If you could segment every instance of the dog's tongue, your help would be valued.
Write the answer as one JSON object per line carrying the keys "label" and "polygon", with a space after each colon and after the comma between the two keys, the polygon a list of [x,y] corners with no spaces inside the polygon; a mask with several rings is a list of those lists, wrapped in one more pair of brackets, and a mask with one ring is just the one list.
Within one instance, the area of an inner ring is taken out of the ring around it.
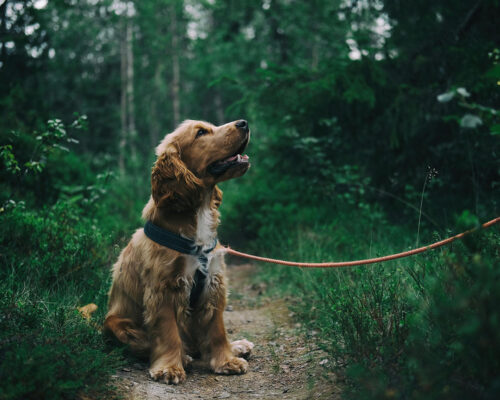
{"label": "dog's tongue", "polygon": [[237,154],[237,155],[230,157],[229,158],[225,160],[225,162],[240,161],[244,161],[248,160],[249,157],[247,155],[243,155]]}
{"label": "dog's tongue", "polygon": [[216,162],[212,164],[208,167],[208,171],[212,174],[219,175],[225,172],[229,168],[239,165],[249,164],[249,157],[246,155],[236,154],[238,155],[232,156],[227,158]]}

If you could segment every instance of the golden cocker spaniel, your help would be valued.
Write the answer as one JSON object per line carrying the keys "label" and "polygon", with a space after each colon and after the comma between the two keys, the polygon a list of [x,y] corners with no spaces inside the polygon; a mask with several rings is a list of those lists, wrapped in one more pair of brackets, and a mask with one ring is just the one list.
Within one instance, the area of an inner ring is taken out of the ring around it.
{"label": "golden cocker spaniel", "polygon": [[228,374],[240,374],[247,372],[248,362],[241,357],[249,355],[254,344],[246,340],[228,343],[222,314],[226,304],[226,287],[224,249],[217,241],[217,230],[220,214],[218,210],[222,200],[222,193],[215,184],[242,175],[249,169],[248,156],[242,154],[250,138],[248,123],[244,119],[218,126],[201,121],[188,120],[182,123],[174,132],[167,135],[156,149],[157,158],[151,176],[152,194],[142,213],[146,226],[136,231],[113,267],[113,281],[109,296],[109,308],[103,327],[136,353],[150,355],[150,377],[157,379],[163,378],[167,383],[178,384],[186,379],[184,368],[195,356],[201,355],[215,373]]}

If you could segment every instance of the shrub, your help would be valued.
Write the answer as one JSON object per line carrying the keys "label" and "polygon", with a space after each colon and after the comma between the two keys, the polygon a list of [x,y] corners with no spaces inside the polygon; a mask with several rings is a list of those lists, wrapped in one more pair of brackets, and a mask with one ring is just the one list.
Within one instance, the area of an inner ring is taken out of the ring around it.
{"label": "shrub", "polygon": [[83,320],[74,307],[74,303],[64,303],[65,299],[54,295],[43,299],[31,291],[13,292],[9,286],[2,282],[1,287],[0,312],[2,316],[0,323],[0,378],[2,382],[0,389],[0,398],[5,400],[9,399],[59,399],[72,398],[85,393],[97,394],[111,391],[106,386],[110,372],[119,364],[119,351],[106,351],[102,336],[95,326]]}
{"label": "shrub", "polygon": [[[114,396],[108,382],[110,373],[122,362],[121,350],[107,348],[100,331],[100,325],[104,316],[110,279],[110,266],[117,254],[111,246],[124,232],[128,235],[138,219],[137,198],[122,195],[134,187],[123,179],[109,184],[112,174],[107,173],[96,176],[92,174],[92,165],[73,153],[57,146],[66,136],[64,126],[56,119],[41,135],[40,163],[27,161],[27,153],[32,151],[33,147],[19,145],[35,140],[29,135],[15,135],[10,144],[1,147],[3,161],[10,169],[2,172],[8,179],[1,182],[3,204],[0,208],[0,366],[0,399],[61,399],[81,397],[85,395],[110,398]],[[99,306],[90,323],[83,319],[76,308],[92,302]]]}
{"label": "shrub", "polygon": [[[499,332],[500,314],[496,305],[500,302],[500,271],[498,267],[500,236],[495,228],[474,234],[450,246],[414,257],[380,264],[344,269],[311,270],[269,265],[263,266],[257,278],[266,281],[271,290],[291,294],[290,306],[303,324],[305,334],[309,335],[330,353],[331,363],[338,377],[345,379],[344,397],[355,399],[399,398],[424,399],[494,399],[500,395],[500,336]],[[261,229],[257,228],[257,236],[250,246],[262,254],[277,258],[308,261],[349,260],[388,254],[414,246],[414,231],[407,228],[390,226],[380,211],[373,206],[351,208],[338,204],[334,207],[310,206],[296,207],[292,218],[274,218],[279,211],[273,212],[272,222]],[[243,205],[256,201],[251,190],[241,192]],[[242,224],[237,222],[224,225],[223,234],[231,238],[231,228]],[[439,236],[423,232],[425,242],[439,240]],[[464,213],[465,223],[477,222],[476,218]],[[233,213],[232,198],[226,211]],[[471,227],[458,224],[460,231]],[[238,220],[238,212],[228,217]],[[248,218],[248,211],[239,218]],[[235,209],[242,205],[236,201]],[[258,210],[251,215],[260,215]]]}
{"label": "shrub", "polygon": [[[119,361],[119,353],[107,350],[98,327],[106,307],[106,294],[109,283],[110,245],[111,235],[103,232],[89,219],[83,216],[80,208],[73,204],[58,202],[54,206],[39,210],[30,210],[20,206],[9,209],[0,214],[0,244],[2,251],[0,321],[0,378],[2,382],[0,399],[54,399],[72,397],[77,393],[88,391],[95,392],[104,390],[109,374]],[[88,323],[78,314],[77,307],[94,301],[100,308],[94,323]]]}

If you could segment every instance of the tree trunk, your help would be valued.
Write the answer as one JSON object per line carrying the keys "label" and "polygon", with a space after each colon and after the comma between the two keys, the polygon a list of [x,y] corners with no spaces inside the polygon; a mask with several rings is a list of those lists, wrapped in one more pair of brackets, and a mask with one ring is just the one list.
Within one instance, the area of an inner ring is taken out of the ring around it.
{"label": "tree trunk", "polygon": [[121,103],[120,107],[121,135],[119,143],[119,168],[121,173],[124,173],[126,165],[125,160],[129,153],[134,165],[137,155],[134,138],[136,134],[134,99],[134,74],[133,51],[133,28],[131,16],[129,12],[129,8],[132,4],[127,2],[127,10],[123,17],[123,23],[120,42],[121,68]]}
{"label": "tree trunk", "polygon": [[126,22],[122,20],[123,24],[121,31],[120,40],[121,71],[121,95],[120,110],[121,132],[119,144],[119,168],[121,173],[123,174],[125,169],[125,153],[127,142],[127,57],[126,34]]}
{"label": "tree trunk", "polygon": [[1,66],[5,67],[6,57],[6,50],[5,43],[7,40],[7,28],[6,24],[7,16],[7,6],[8,0],[5,0],[3,4],[0,7],[0,20],[1,24],[0,29],[0,37],[2,40],[1,45],[2,43],[2,47],[0,57],[0,61],[1,61],[3,65]]}
{"label": "tree trunk", "polygon": [[[159,107],[158,100],[159,96],[154,92],[151,96],[149,115],[150,139],[151,149],[157,146],[159,142],[160,131],[159,116]],[[155,89],[156,90],[162,86],[162,75],[164,69],[162,65],[162,61],[159,59],[156,66],[153,80]]]}
{"label": "tree trunk", "polygon": [[132,159],[135,163],[137,156],[135,143],[136,133],[135,117],[134,94],[134,71],[133,48],[133,29],[131,17],[128,17],[126,27],[126,49],[127,67],[126,71],[127,111],[127,133],[130,149]]}
{"label": "tree trunk", "polygon": [[172,93],[173,115],[173,122],[176,127],[180,122],[180,101],[179,97],[180,85],[180,77],[179,54],[178,44],[177,21],[175,2],[170,9],[171,46],[172,48]]}

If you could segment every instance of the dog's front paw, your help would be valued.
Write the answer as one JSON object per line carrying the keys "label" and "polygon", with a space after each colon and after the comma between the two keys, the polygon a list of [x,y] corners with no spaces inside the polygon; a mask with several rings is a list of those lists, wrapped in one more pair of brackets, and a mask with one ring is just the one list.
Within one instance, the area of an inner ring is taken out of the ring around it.
{"label": "dog's front paw", "polygon": [[247,358],[249,357],[251,352],[254,347],[253,343],[245,339],[241,339],[243,340],[238,340],[231,343],[231,348],[232,352],[235,357],[240,357]]}
{"label": "dog's front paw", "polygon": [[155,380],[157,380],[163,377],[165,383],[170,384],[178,384],[183,382],[186,378],[185,372],[183,368],[178,366],[160,366],[151,368],[149,372],[151,377]]}
{"label": "dog's front paw", "polygon": [[221,364],[213,366],[213,369],[215,373],[228,375],[233,374],[242,374],[247,372],[248,366],[247,361],[241,358],[236,357],[232,357],[227,360]]}

